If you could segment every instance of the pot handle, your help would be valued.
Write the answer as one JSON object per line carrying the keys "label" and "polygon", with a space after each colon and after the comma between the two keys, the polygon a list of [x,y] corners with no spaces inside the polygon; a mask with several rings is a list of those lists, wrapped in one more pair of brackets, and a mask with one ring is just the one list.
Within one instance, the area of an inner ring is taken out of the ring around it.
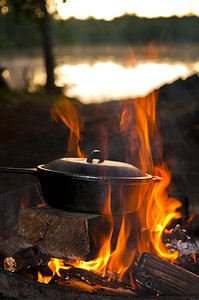
{"label": "pot handle", "polygon": [[162,178],[158,176],[153,176],[153,181],[158,182],[162,180]]}
{"label": "pot handle", "polygon": [[93,150],[90,154],[87,159],[87,163],[93,163],[94,158],[95,160],[98,159],[100,164],[101,163],[105,160],[104,159],[103,156],[100,150]]}
{"label": "pot handle", "polygon": [[38,172],[36,168],[22,168],[6,167],[0,167],[0,173],[12,173],[23,174],[27,174],[31,175],[38,176]]}

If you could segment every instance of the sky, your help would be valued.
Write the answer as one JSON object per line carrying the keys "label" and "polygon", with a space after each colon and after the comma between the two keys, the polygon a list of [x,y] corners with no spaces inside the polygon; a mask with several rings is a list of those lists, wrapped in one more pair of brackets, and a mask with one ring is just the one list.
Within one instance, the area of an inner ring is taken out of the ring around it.
{"label": "sky", "polygon": [[189,14],[194,14],[199,15],[199,0],[68,0],[64,4],[62,0],[54,0],[57,4],[57,8],[59,13],[62,18],[66,19],[73,16],[74,17],[82,19],[85,19],[91,16],[98,19],[103,19],[110,20],[115,17],[120,16],[126,13],[133,14],[143,17],[147,17],[151,18],[161,16],[168,17],[174,15],[182,16]]}

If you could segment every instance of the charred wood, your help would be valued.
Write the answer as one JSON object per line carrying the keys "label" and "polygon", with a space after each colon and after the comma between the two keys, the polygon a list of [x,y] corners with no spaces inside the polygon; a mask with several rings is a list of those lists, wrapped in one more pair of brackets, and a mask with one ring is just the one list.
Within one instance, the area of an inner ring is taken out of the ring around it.
{"label": "charred wood", "polygon": [[[89,293],[84,291],[79,291],[75,289],[70,289],[63,288],[65,287],[44,284],[25,278],[24,277],[14,273],[6,271],[7,270],[0,269],[0,290],[1,292],[0,296],[9,297],[14,297],[14,299],[35,299],[42,300],[47,299],[45,300],[53,299],[60,300],[64,299],[95,300],[97,295],[97,300],[104,300],[105,295],[103,294]],[[126,294],[124,298],[124,296],[121,295],[117,297],[118,300],[122,300],[126,299]],[[110,295],[110,299],[115,299],[115,296]]]}
{"label": "charred wood", "polygon": [[198,275],[199,275],[199,260],[198,262],[199,254],[199,241],[198,236],[195,235],[195,230],[192,230],[191,225],[193,224],[189,223],[187,225],[182,227],[179,223],[167,233],[164,236],[164,243],[168,245],[169,245],[170,252],[171,251],[177,250],[178,252],[178,257],[175,261],[174,263],[179,266],[188,270]]}
{"label": "charred wood", "polygon": [[[67,288],[72,289],[96,293],[124,295],[137,295],[136,291],[132,289],[129,281],[129,285],[120,280],[117,274],[110,272],[103,275],[102,273],[96,274],[91,271],[76,268],[66,262],[65,261],[65,265],[70,268],[67,270],[62,268],[61,267],[59,271],[61,276],[54,275],[49,282],[49,285],[53,285]],[[47,263],[50,259],[50,257],[44,255],[35,247],[30,247],[14,254],[10,257],[6,258],[3,263],[5,269],[11,272],[16,273],[34,281],[38,279],[38,271],[44,276],[52,276],[52,272],[47,265]],[[14,269],[13,266],[13,260],[14,262]]]}
{"label": "charred wood", "polygon": [[199,276],[184,269],[180,267],[163,260],[157,256],[152,254],[147,253],[143,253],[139,262],[138,269],[136,276],[136,280],[141,286],[152,290],[161,295],[172,296],[177,295],[181,296],[190,295],[199,295]]}
{"label": "charred wood", "polygon": [[38,248],[39,247],[34,246],[32,247],[26,248],[15,253],[11,256],[7,257],[1,262],[0,267],[2,267],[6,270],[7,270],[11,272],[20,272],[22,269],[27,268],[34,267],[42,265],[46,265],[49,260],[49,258],[41,253]]}
{"label": "charred wood", "polygon": [[104,293],[109,294],[134,295],[137,295],[136,291],[132,289],[131,285],[126,285],[122,282],[117,279],[114,273],[109,273],[109,275],[107,278],[107,273],[104,277],[99,274],[96,274],[90,271],[79,269],[72,267],[71,269],[67,270],[60,269],[60,273],[62,277],[57,278],[57,283],[55,283],[59,286],[62,286],[70,288],[74,288],[80,290],[86,290],[90,292]]}

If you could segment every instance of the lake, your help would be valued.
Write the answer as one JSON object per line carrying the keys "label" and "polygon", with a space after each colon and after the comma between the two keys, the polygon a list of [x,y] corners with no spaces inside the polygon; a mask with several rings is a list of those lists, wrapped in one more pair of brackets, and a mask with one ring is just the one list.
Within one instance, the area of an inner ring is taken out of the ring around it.
{"label": "lake", "polygon": [[[153,44],[132,47],[128,46],[96,46],[88,47],[82,46],[60,47],[55,48],[55,54],[56,66],[55,70],[56,78],[56,84],[63,87],[66,96],[79,98],[83,103],[100,102],[123,99],[131,97],[143,96],[147,94],[152,90],[161,86],[166,83],[170,83],[179,78],[185,78],[194,73],[199,73],[199,45],[164,45],[154,46]],[[14,55],[7,57],[0,56],[0,66],[6,67],[9,71],[4,74],[12,88],[20,88],[26,86],[30,92],[34,92],[37,86],[45,83],[45,72],[41,49],[34,49],[26,51],[19,51]]]}

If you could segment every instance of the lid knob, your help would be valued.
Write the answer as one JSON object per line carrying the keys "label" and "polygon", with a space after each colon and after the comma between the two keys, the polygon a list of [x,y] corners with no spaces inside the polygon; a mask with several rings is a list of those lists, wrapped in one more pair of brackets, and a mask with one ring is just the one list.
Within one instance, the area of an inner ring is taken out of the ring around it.
{"label": "lid knob", "polygon": [[100,150],[93,150],[90,154],[87,159],[87,163],[93,163],[93,159],[94,160],[98,159],[100,164],[101,163],[104,161],[104,158]]}

